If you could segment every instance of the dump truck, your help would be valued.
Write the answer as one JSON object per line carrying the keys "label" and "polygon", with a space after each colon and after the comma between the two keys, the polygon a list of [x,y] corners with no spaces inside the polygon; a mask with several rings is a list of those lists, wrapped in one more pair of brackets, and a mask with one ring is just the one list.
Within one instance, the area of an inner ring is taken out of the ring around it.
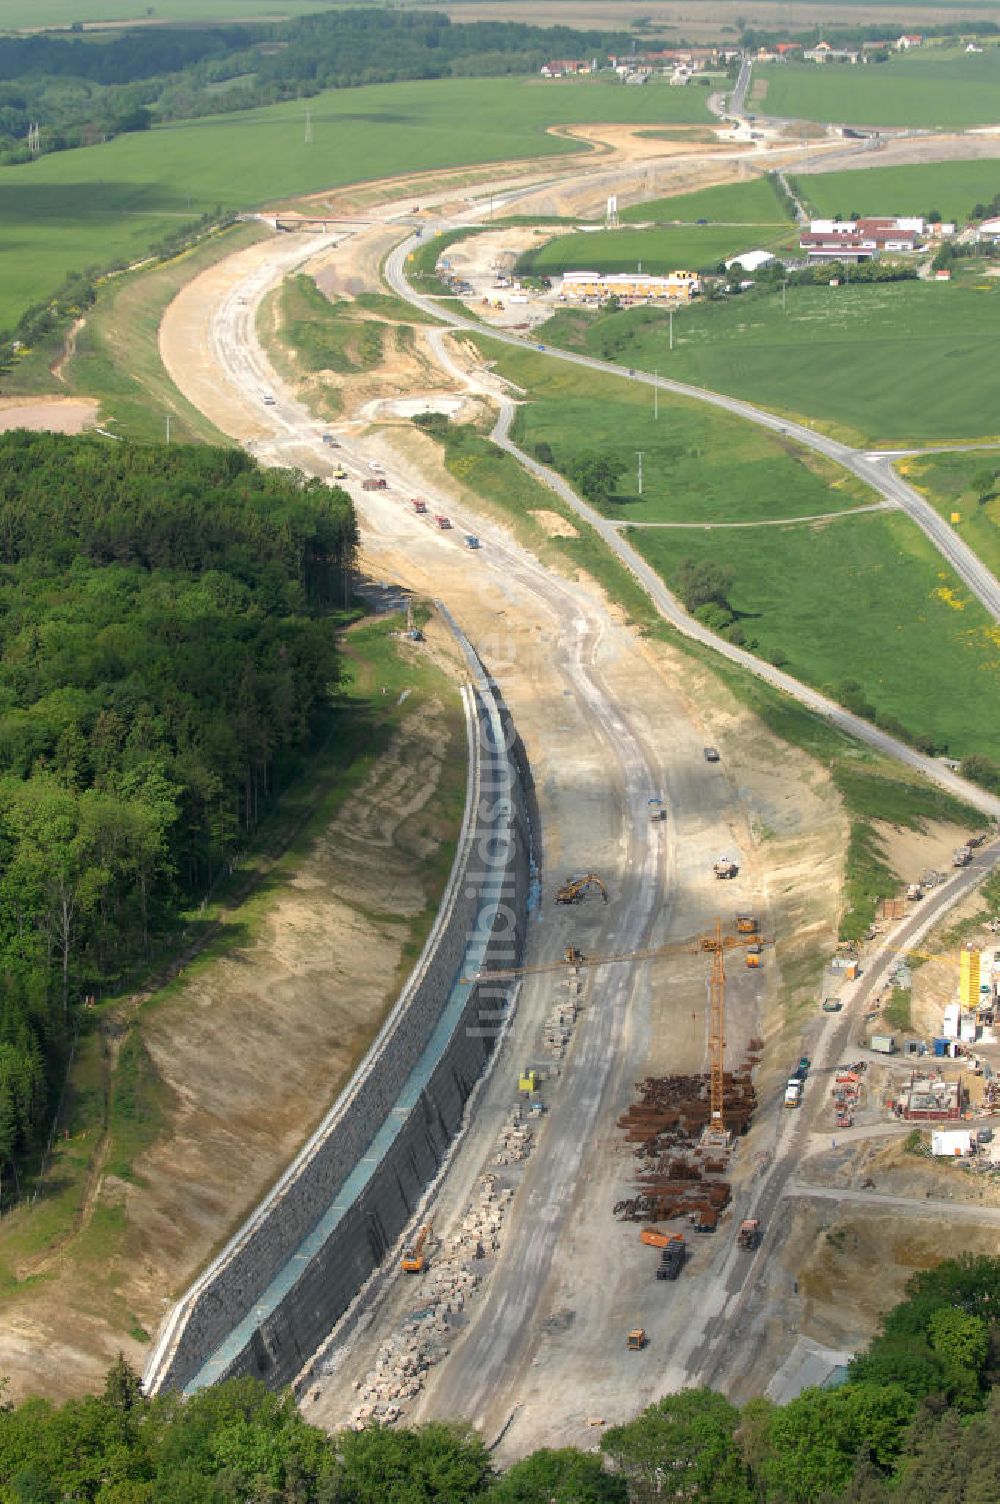
{"label": "dump truck", "polygon": [[972,852],[969,846],[965,845],[956,849],[953,855],[953,866],[960,868],[968,866],[971,862],[972,858]]}
{"label": "dump truck", "polygon": [[438,527],[443,530],[451,529],[452,525],[450,520],[447,516],[440,514],[435,517],[435,521]]}
{"label": "dump truck", "polygon": [[686,1256],[686,1246],[683,1236],[679,1234],[674,1234],[667,1245],[661,1249],[659,1263],[656,1270],[656,1280],[675,1280],[683,1268]]}
{"label": "dump truck", "polygon": [[478,550],[481,546],[479,537],[475,535],[465,535],[465,541],[466,545],[469,549]]}
{"label": "dump truck", "polygon": [[745,957],[745,963],[747,968],[752,969],[759,969],[762,965],[762,945],[759,943],[754,943],[746,948]]}
{"label": "dump truck", "polygon": [[716,748],[711,746],[703,748],[703,754],[704,760],[711,763],[717,763],[720,759],[720,754]]}
{"label": "dump truck", "polygon": [[426,514],[428,510],[426,501],[420,498],[412,498],[412,503],[414,510],[417,514]]}
{"label": "dump truck", "polygon": [[803,1089],[803,1082],[797,1078],[793,1078],[787,1081],[783,1104],[785,1108],[798,1108],[801,1102]]}
{"label": "dump truck", "polygon": [[923,898],[924,892],[920,883],[912,883],[908,885],[906,895],[907,899],[911,901],[917,901]]}
{"label": "dump truck", "polygon": [[387,490],[387,480],[383,477],[377,478],[366,478],[362,483],[362,489],[369,491]]}
{"label": "dump truck", "polygon": [[648,798],[647,805],[652,823],[657,823],[666,820],[666,808],[664,800],[658,796]]}
{"label": "dump truck", "polygon": [[430,1224],[423,1224],[412,1244],[406,1246],[401,1259],[401,1271],[408,1273],[419,1273],[424,1270],[426,1261],[425,1250],[432,1234],[432,1228]]}
{"label": "dump truck", "polygon": [[753,1250],[759,1245],[761,1234],[761,1225],[759,1219],[753,1218],[744,1220],[739,1227],[737,1235],[737,1248],[745,1250]]}
{"label": "dump truck", "polygon": [[714,874],[717,879],[724,880],[735,878],[739,870],[737,864],[727,856],[723,856],[714,864],[713,869]]}
{"label": "dump truck", "polygon": [[738,914],[735,921],[737,932],[741,934],[757,934],[760,928],[760,924],[757,917],[749,914]]}
{"label": "dump truck", "polygon": [[643,1350],[647,1342],[645,1330],[641,1326],[629,1331],[627,1338],[627,1350],[639,1352]]}
{"label": "dump truck", "polygon": [[831,1013],[841,1011],[843,1006],[842,1002],[838,999],[834,998],[825,998],[822,1003],[822,1011]]}

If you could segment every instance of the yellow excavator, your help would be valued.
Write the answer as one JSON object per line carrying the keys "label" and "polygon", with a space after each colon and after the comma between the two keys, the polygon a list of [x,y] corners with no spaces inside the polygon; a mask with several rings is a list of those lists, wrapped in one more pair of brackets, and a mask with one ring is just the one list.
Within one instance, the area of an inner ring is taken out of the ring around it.
{"label": "yellow excavator", "polygon": [[602,895],[605,904],[610,900],[605,883],[595,874],[591,873],[575,879],[569,879],[556,891],[555,902],[561,904],[574,904],[583,900],[590,891],[597,891]]}

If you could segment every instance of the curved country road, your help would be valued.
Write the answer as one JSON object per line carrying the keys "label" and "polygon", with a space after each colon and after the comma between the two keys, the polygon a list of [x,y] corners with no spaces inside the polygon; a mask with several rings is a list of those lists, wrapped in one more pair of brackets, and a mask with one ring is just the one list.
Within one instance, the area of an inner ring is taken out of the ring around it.
{"label": "curved country road", "polygon": [[[628,379],[675,395],[712,405],[796,442],[836,462],[905,513],[924,531],[972,594],[976,596],[995,621],[1000,621],[1000,582],[925,499],[893,470],[891,456],[859,450],[792,420],[775,415],[737,398],[638,370],[627,371],[609,361],[556,347],[538,345],[534,348],[551,358],[622,379]],[[387,259],[384,270],[388,283],[399,296],[441,321],[465,332],[487,334],[492,339],[522,349],[532,346],[521,336],[490,328],[441,306],[438,300],[417,293],[406,278],[405,259],[423,240],[416,234],[398,245]],[[424,232],[431,234],[454,227],[451,221],[443,221]]]}

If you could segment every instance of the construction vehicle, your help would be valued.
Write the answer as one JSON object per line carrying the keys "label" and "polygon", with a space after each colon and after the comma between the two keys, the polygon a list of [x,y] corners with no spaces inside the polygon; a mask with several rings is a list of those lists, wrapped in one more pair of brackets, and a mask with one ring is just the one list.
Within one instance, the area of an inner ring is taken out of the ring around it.
{"label": "construction vehicle", "polygon": [[656,1280],[676,1280],[684,1265],[686,1257],[686,1245],[682,1234],[674,1234],[665,1246],[661,1249],[659,1262],[655,1274]]}
{"label": "construction vehicle", "polygon": [[841,1011],[843,1007],[842,1003],[839,999],[831,998],[823,999],[822,1006],[822,1011],[831,1013]]}
{"label": "construction vehicle", "polygon": [[796,1077],[788,1080],[786,1087],[783,1104],[785,1108],[799,1108],[802,1099],[803,1085],[802,1080]]}
{"label": "construction vehicle", "polygon": [[737,1235],[737,1248],[744,1250],[752,1251],[759,1245],[761,1234],[761,1227],[760,1220],[756,1218],[744,1220],[739,1227]]}
{"label": "construction vehicle", "polygon": [[408,1273],[420,1273],[424,1270],[426,1261],[425,1250],[432,1235],[432,1228],[430,1224],[423,1224],[412,1244],[407,1245],[404,1250],[401,1261],[401,1271]]}
{"label": "construction vehicle", "polygon": [[923,898],[924,894],[921,884],[917,883],[912,883],[908,885],[906,895],[907,899],[911,901],[917,901]]}
{"label": "construction vehicle", "polygon": [[710,746],[703,749],[704,761],[711,763],[717,763],[720,759],[720,754],[716,748]]}
{"label": "construction vehicle", "polygon": [[627,1350],[638,1352],[642,1351],[646,1345],[647,1339],[645,1329],[638,1327],[629,1331],[627,1335]]}
{"label": "construction vehicle", "polygon": [[338,465],[334,470],[331,477],[336,480],[343,480],[348,478],[346,469],[342,465]]}
{"label": "construction vehicle", "polygon": [[793,1074],[793,1079],[797,1079],[804,1082],[811,1067],[811,1061],[809,1057],[803,1056],[799,1060],[796,1069]]}
{"label": "construction vehicle", "polygon": [[745,955],[745,964],[748,969],[759,969],[762,965],[762,947],[760,943],[755,942],[748,946]]}
{"label": "construction vehicle", "polygon": [[481,547],[480,540],[477,535],[466,535],[465,540],[466,546],[470,549],[477,550]]}
{"label": "construction vehicle", "polygon": [[574,904],[582,901],[591,890],[598,891],[603,897],[605,904],[610,900],[605,883],[595,874],[591,873],[576,879],[567,879],[556,892],[555,902],[559,904]]}
{"label": "construction vehicle", "polygon": [[339,447],[339,443],[332,433],[324,432],[322,436],[322,443],[328,447]]}
{"label": "construction vehicle", "polygon": [[960,868],[968,866],[972,860],[972,852],[968,844],[956,849],[953,856],[953,866]]}
{"label": "construction vehicle", "polygon": [[412,498],[412,503],[414,510],[417,514],[426,514],[428,510],[426,501],[420,498]]}
{"label": "construction vehicle", "polygon": [[651,823],[655,823],[665,821],[666,817],[666,808],[664,800],[658,796],[653,796],[648,799],[647,804],[649,810]]}
{"label": "construction vehicle", "polygon": [[724,880],[735,878],[738,874],[739,869],[737,864],[727,856],[723,856],[714,864],[713,869],[714,874],[717,879]]}
{"label": "construction vehicle", "polygon": [[736,929],[739,934],[755,935],[759,932],[760,926],[759,921],[755,916],[748,914],[738,914],[735,921]]}
{"label": "construction vehicle", "polygon": [[362,483],[362,489],[369,491],[387,490],[387,480],[383,477],[377,478],[366,478]]}
{"label": "construction vehicle", "polygon": [[452,525],[450,520],[447,516],[440,514],[435,517],[435,521],[438,527],[443,530],[451,529]]}

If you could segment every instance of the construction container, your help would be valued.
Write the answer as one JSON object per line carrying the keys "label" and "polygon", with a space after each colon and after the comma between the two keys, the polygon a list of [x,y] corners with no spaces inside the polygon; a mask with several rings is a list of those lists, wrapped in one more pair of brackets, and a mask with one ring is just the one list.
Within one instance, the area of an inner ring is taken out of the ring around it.
{"label": "construction container", "polygon": [[888,1035],[873,1035],[870,1041],[869,1047],[874,1051],[881,1053],[890,1054],[895,1053],[896,1045],[894,1036]]}
{"label": "construction container", "polygon": [[937,1037],[933,1039],[933,1055],[938,1058],[947,1057],[949,1042],[947,1038]]}

